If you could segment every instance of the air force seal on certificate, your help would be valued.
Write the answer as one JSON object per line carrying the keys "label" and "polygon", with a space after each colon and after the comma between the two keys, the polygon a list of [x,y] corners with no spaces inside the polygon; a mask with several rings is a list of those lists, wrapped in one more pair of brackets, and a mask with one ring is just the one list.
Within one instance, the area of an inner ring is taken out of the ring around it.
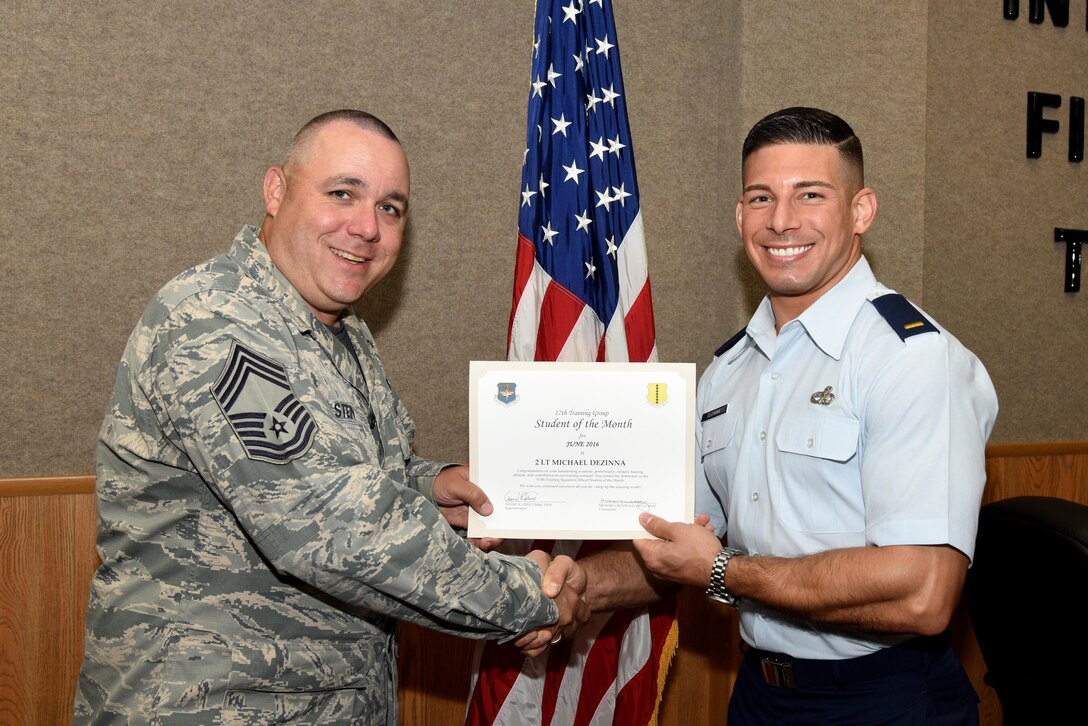
{"label": "air force seal on certificate", "polygon": [[227,363],[213,389],[213,395],[241,443],[249,458],[276,464],[285,464],[305,453],[312,443],[316,432],[316,424],[308,411],[292,391],[283,366],[248,349],[234,340]]}
{"label": "air force seal on certificate", "polygon": [[666,403],[668,399],[667,394],[667,384],[663,383],[647,383],[647,399],[649,403],[655,406],[660,406]]}
{"label": "air force seal on certificate", "polygon": [[517,394],[516,392],[517,384],[512,382],[501,382],[496,385],[497,389],[496,400],[503,404],[508,405],[515,403],[517,400]]}

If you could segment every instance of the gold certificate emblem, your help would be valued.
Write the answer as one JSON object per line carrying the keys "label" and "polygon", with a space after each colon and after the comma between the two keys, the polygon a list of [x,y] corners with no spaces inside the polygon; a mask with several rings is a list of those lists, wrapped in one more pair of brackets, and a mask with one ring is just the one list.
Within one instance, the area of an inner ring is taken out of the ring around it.
{"label": "gold certificate emblem", "polygon": [[647,399],[652,405],[659,406],[667,402],[667,384],[663,383],[649,383],[647,386]]}

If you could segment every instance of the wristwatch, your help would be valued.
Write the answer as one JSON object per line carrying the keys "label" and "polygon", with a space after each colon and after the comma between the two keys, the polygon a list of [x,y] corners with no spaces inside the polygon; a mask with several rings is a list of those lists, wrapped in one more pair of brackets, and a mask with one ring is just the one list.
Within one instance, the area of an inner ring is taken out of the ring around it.
{"label": "wristwatch", "polygon": [[731,558],[737,555],[743,555],[742,551],[724,546],[716,556],[712,565],[710,579],[710,585],[706,591],[706,595],[712,599],[737,609],[737,597],[728,592],[725,585],[725,576],[727,567]]}

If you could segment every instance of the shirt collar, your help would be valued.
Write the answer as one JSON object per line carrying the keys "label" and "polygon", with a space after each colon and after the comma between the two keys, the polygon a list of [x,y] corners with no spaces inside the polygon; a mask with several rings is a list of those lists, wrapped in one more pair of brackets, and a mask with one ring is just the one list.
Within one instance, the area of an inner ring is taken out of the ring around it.
{"label": "shirt collar", "polygon": [[[786,325],[796,323],[802,325],[813,342],[827,355],[837,360],[841,358],[842,353],[849,330],[862,307],[874,294],[885,289],[876,279],[866,258],[862,256],[842,280],[820,297],[796,319]],[[767,357],[772,357],[778,340],[769,297],[764,297],[747,327],[748,336]],[[746,347],[742,344],[730,358],[734,358]]]}
{"label": "shirt collar", "polygon": [[881,287],[876,279],[866,258],[862,256],[842,280],[805,310],[798,319],[814,342],[824,353],[836,360],[840,359],[849,332],[859,312],[876,289]]}
{"label": "shirt collar", "polygon": [[275,265],[259,235],[259,229],[247,224],[236,237],[228,254],[252,280],[263,287],[287,309],[292,323],[300,334],[310,333],[328,353],[339,370],[351,384],[365,391],[368,387],[364,370],[370,366],[366,352],[374,349],[373,337],[364,322],[346,309],[338,321],[346,327],[355,347],[355,356],[343,346],[335,343],[335,335],[324,323],[319,320],[301,295]]}
{"label": "shirt collar", "polygon": [[281,301],[291,313],[296,325],[301,332],[323,327],[301,295],[274,264],[266,247],[259,237],[259,229],[251,225],[245,225],[234,240],[229,255],[246,273],[249,277],[269,291],[271,295]]}

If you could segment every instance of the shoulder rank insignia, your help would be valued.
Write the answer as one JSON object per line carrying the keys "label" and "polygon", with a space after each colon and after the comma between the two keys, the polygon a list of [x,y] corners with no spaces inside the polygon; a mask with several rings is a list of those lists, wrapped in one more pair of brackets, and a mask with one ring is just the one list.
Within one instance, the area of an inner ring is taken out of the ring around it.
{"label": "shoulder rank insignia", "polygon": [[918,309],[903,296],[897,293],[892,293],[873,298],[871,302],[879,313],[899,336],[903,340],[918,334],[939,331]]}
{"label": "shoulder rank insignia", "polygon": [[283,366],[248,349],[234,340],[227,363],[213,389],[213,395],[240,441],[249,458],[276,464],[285,464],[305,453],[312,443],[316,432],[316,422],[291,389]]}
{"label": "shoulder rank insignia", "polygon": [[730,349],[744,338],[747,334],[745,326],[716,350],[714,354],[715,357],[719,357]]}

